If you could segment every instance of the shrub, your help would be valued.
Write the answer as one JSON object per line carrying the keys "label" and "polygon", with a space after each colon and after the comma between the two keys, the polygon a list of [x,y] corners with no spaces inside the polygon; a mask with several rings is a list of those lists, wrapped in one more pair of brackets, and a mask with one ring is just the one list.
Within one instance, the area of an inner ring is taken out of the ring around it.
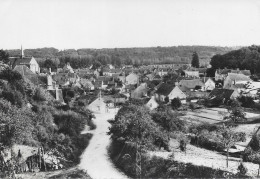
{"label": "shrub", "polygon": [[43,89],[38,87],[38,89],[37,87],[34,93],[33,98],[33,99],[37,101],[46,101],[47,99],[45,92]]}
{"label": "shrub", "polygon": [[253,107],[255,103],[253,98],[249,96],[241,96],[237,99],[242,103],[242,107],[249,107],[247,108],[252,107]]}
{"label": "shrub", "polygon": [[177,108],[181,107],[182,103],[181,105],[181,100],[179,98],[175,98],[171,101],[171,105],[172,109],[179,109]]}
{"label": "shrub", "polygon": [[11,102],[11,104],[21,107],[22,107],[24,103],[23,96],[19,91],[15,91],[12,90],[8,91],[3,91],[2,94],[3,98]]}
{"label": "shrub", "polygon": [[244,177],[245,176],[247,172],[247,168],[242,164],[244,163],[240,163],[240,165],[238,167],[238,171],[237,175],[240,177]]}

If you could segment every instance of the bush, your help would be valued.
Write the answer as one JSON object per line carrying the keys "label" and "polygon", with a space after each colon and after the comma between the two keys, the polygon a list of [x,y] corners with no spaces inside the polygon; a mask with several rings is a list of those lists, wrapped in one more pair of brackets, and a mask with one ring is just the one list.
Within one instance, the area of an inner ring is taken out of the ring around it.
{"label": "bush", "polygon": [[241,96],[237,99],[242,103],[242,107],[249,107],[247,108],[253,107],[255,103],[253,98],[249,96]]}
{"label": "bush", "polygon": [[23,96],[19,91],[15,91],[12,90],[8,91],[3,91],[2,94],[3,98],[11,102],[11,104],[21,107],[22,107],[24,103]]}
{"label": "bush", "polygon": [[47,99],[45,92],[43,89],[38,87],[38,89],[37,87],[34,93],[33,98],[33,99],[37,101],[46,101]]}
{"label": "bush", "polygon": [[179,109],[177,108],[181,107],[182,104],[180,99],[179,98],[175,98],[171,101],[171,105],[172,109]]}

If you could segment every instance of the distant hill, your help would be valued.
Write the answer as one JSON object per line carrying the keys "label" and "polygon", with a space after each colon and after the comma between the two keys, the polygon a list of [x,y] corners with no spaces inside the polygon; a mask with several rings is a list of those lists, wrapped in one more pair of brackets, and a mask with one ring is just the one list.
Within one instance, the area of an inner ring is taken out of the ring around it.
{"label": "distant hill", "polygon": [[[217,54],[224,54],[232,50],[236,49],[236,47],[226,47],[204,46],[175,46],[173,47],[153,47],[135,48],[131,48],[95,49],[70,49],[59,51],[58,49],[52,48],[25,49],[24,52],[26,56],[33,56],[36,58],[54,58],[56,57],[62,59],[89,59],[93,60],[98,59],[104,59],[108,61],[108,63],[112,63],[118,59],[123,63],[127,61],[133,64],[140,64],[163,63],[174,63],[172,62],[181,63],[190,63],[193,52],[197,52],[199,56],[201,65],[209,64],[212,57]],[[11,56],[18,56],[21,54],[19,49],[14,50],[7,50]]]}

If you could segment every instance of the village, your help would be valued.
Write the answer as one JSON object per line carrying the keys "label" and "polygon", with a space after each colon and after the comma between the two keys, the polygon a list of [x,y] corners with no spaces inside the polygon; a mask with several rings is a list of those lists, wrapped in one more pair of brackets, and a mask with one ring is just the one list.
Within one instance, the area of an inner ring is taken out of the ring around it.
{"label": "village", "polygon": [[258,0],[230,0],[224,1],[192,0],[123,0],[62,0],[0,0],[1,29],[0,52],[0,179],[114,179],[219,178],[260,178],[260,7]]}
{"label": "village", "polygon": [[[251,70],[229,69],[225,68],[216,70],[214,76],[207,74],[210,64],[206,67],[194,67],[188,63],[141,65],[137,67],[133,65],[124,65],[115,67],[111,64],[94,68],[92,64],[87,68],[83,68],[73,69],[68,61],[63,68],[51,69],[41,69],[36,59],[31,56],[29,57],[24,55],[24,51],[21,47],[20,57],[10,57],[10,64],[1,64],[1,70],[9,68],[19,73],[23,78],[28,79],[33,83],[48,92],[57,101],[64,105],[72,106],[81,105],[92,112],[97,116],[102,115],[113,117],[116,113],[109,114],[115,109],[119,109],[127,103],[139,103],[151,111],[155,111],[163,105],[178,111],[179,119],[185,122],[187,127],[193,125],[221,125],[227,122],[228,117],[231,113],[232,109],[228,108],[234,100],[248,98],[254,103],[259,105],[259,94],[260,82],[252,78]],[[245,140],[236,142],[231,146],[229,153],[233,157],[229,168],[225,168],[225,157],[213,151],[218,149],[214,148],[207,153],[204,157],[200,155],[207,152],[197,147],[190,148],[191,153],[183,156],[182,152],[175,154],[176,160],[186,163],[190,163],[207,167],[212,167],[215,159],[211,161],[206,157],[210,156],[214,156],[223,162],[216,164],[213,168],[235,173],[241,161],[240,156],[248,147],[251,142],[252,137],[258,132],[260,125],[258,122],[260,115],[259,111],[246,107],[243,112],[246,123],[238,124],[234,130],[238,132],[243,132],[245,136]],[[248,174],[255,177],[257,172],[257,167],[250,163],[245,164],[250,167]],[[172,153],[159,151],[151,154],[151,155],[168,158]],[[170,146],[176,151],[179,150],[177,145],[178,141],[173,137],[170,142]],[[55,168],[63,168],[61,164],[56,161]],[[97,169],[93,170],[91,175],[95,175]],[[105,121],[110,120],[106,116],[98,119],[106,118]],[[33,105],[27,103],[28,108]],[[108,143],[102,147],[108,147]],[[195,157],[199,154],[201,158]],[[89,169],[82,165],[82,168]],[[107,136],[100,137],[99,140]]]}

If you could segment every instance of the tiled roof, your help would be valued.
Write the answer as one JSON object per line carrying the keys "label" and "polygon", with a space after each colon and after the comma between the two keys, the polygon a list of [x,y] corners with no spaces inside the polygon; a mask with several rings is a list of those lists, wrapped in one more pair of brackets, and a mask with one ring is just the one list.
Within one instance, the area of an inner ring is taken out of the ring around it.
{"label": "tiled roof", "polygon": [[229,72],[228,77],[233,81],[251,81],[249,77],[245,76],[244,74],[230,73]]}
{"label": "tiled roof", "polygon": [[35,75],[27,66],[23,65],[16,65],[14,69],[14,70],[18,72],[22,75],[26,75],[24,76],[29,75]]}
{"label": "tiled roof", "polygon": [[194,79],[190,80],[181,80],[178,85],[181,87],[184,86],[190,89],[193,89],[197,86],[204,86],[204,83],[200,80],[202,79]]}
{"label": "tiled roof", "polygon": [[223,98],[227,99],[230,99],[231,95],[233,94],[234,90],[228,89],[221,89],[215,88],[215,90],[214,88],[210,94],[209,93],[209,98],[214,98],[225,99]]}
{"label": "tiled roof", "polygon": [[157,90],[156,93],[161,95],[168,96],[173,89],[174,89],[175,85],[172,84],[162,83]]}
{"label": "tiled roof", "polygon": [[231,72],[231,69],[218,69],[215,71],[219,74],[225,74],[226,75]]}

